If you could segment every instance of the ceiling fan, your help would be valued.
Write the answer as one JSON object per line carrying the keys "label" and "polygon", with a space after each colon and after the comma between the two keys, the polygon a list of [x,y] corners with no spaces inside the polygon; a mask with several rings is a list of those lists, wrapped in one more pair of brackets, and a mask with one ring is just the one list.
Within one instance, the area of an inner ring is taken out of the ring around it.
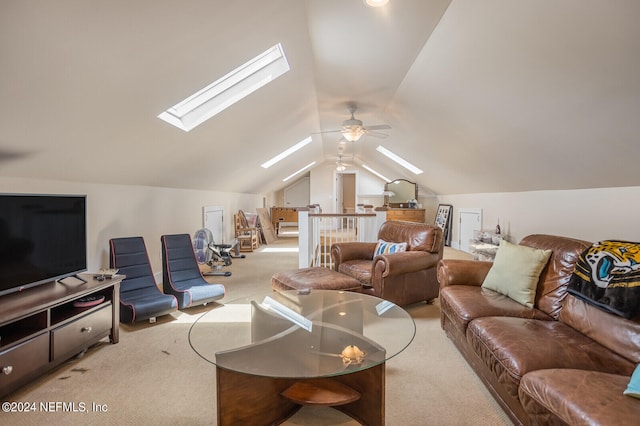
{"label": "ceiling fan", "polygon": [[327,133],[340,132],[346,141],[354,142],[359,140],[364,134],[371,136],[382,138],[386,138],[388,135],[374,130],[389,129],[392,127],[386,124],[364,126],[362,121],[355,118],[354,114],[357,109],[355,106],[350,106],[349,111],[352,117],[342,122],[342,129],[323,132],[319,133]]}
{"label": "ceiling fan", "polygon": [[352,164],[348,163],[343,159],[344,156],[340,151],[336,157],[329,157],[331,158],[335,158],[336,160],[333,164],[329,163],[327,163],[326,167],[333,168],[335,168],[336,171],[341,172],[345,171],[347,168],[352,166]]}
{"label": "ceiling fan", "polygon": [[351,164],[345,163],[342,159],[342,155],[340,155],[339,154],[338,159],[336,162],[336,170],[340,172],[344,171],[349,166],[351,166]]}

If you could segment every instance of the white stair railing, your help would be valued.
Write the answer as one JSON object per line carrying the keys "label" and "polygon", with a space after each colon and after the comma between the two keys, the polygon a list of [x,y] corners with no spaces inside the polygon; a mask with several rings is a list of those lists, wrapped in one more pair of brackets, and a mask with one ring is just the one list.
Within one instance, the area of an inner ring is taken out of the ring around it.
{"label": "white stair railing", "polygon": [[330,253],[331,245],[338,242],[358,241],[367,242],[376,242],[379,228],[386,219],[386,211],[378,211],[374,213],[356,214],[316,214],[300,209],[298,213],[299,237],[299,267],[320,266],[332,268],[333,264]]}

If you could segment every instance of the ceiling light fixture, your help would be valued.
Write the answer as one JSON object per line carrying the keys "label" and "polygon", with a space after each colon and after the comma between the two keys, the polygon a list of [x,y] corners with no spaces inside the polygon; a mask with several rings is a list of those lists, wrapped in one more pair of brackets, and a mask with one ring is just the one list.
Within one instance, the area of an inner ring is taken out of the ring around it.
{"label": "ceiling light fixture", "polygon": [[390,182],[391,180],[387,178],[375,170],[364,164],[362,164],[362,167],[373,174],[380,178],[386,182]]}
{"label": "ceiling light fixture", "polygon": [[290,69],[281,44],[277,44],[231,72],[157,116],[163,120],[187,132],[285,73]]}
{"label": "ceiling light fixture", "polygon": [[308,144],[312,142],[311,135],[303,140],[294,145],[261,165],[265,169],[280,161]]}
{"label": "ceiling light fixture", "polygon": [[423,173],[423,170],[420,169],[387,149],[381,146],[377,146],[376,150],[407,169],[417,175]]}
{"label": "ceiling light fixture", "polygon": [[316,161],[313,161],[313,162],[305,166],[287,177],[283,179],[283,183],[284,182],[288,180],[316,164]]}
{"label": "ceiling light fixture", "polygon": [[351,117],[342,123],[342,128],[340,132],[345,139],[350,142],[353,142],[357,141],[365,134],[365,130],[363,126],[363,121],[359,120],[354,117],[355,108],[350,108]]}
{"label": "ceiling light fixture", "polygon": [[336,168],[336,171],[342,172],[346,170],[346,166],[342,164],[338,164]]}
{"label": "ceiling light fixture", "polygon": [[372,7],[381,7],[385,5],[390,1],[388,0],[364,0],[364,2],[367,6]]}
{"label": "ceiling light fixture", "polygon": [[354,142],[359,140],[365,133],[365,131],[361,124],[360,125],[344,126],[341,133],[346,140],[350,142]]}

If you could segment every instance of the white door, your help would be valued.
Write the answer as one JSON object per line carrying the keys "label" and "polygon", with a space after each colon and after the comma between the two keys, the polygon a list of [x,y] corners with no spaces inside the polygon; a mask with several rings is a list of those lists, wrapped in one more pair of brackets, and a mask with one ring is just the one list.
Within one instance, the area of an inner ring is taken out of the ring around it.
{"label": "white door", "polygon": [[285,207],[307,207],[310,203],[310,179],[306,177],[299,180],[288,187],[284,189],[284,199]]}
{"label": "white door", "polygon": [[204,206],[203,209],[203,227],[208,229],[212,232],[214,241],[215,243],[220,244],[224,243],[224,206]]}
{"label": "white door", "polygon": [[482,226],[482,209],[476,208],[470,208],[468,209],[459,209],[459,234],[458,247],[460,251],[470,252],[469,244],[473,237],[474,230],[481,230]]}
{"label": "white door", "polygon": [[341,192],[340,190],[341,198],[341,208],[340,212],[345,213],[351,214],[356,213],[356,173],[340,173],[341,179]]}

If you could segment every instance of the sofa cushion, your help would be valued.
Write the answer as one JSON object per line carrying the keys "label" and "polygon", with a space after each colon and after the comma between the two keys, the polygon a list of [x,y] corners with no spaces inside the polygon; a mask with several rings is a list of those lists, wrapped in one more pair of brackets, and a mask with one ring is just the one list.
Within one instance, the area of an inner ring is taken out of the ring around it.
{"label": "sofa cushion", "polygon": [[374,252],[374,257],[381,254],[390,254],[394,253],[405,252],[407,247],[407,242],[398,243],[388,242],[381,239],[378,242],[378,243]]}
{"label": "sofa cushion", "polygon": [[558,319],[607,348],[622,355],[634,364],[640,364],[640,322],[630,320],[608,313],[569,294]]}
{"label": "sofa cushion", "polygon": [[372,269],[373,262],[371,260],[363,259],[359,259],[342,262],[338,268],[338,272],[340,272],[356,279],[360,282],[365,285],[371,285]]}
{"label": "sofa cushion", "polygon": [[545,266],[551,254],[551,250],[544,250],[512,244],[502,239],[493,264],[481,286],[499,292],[528,307],[533,307],[540,274]]}
{"label": "sofa cushion", "polygon": [[548,411],[567,424],[612,425],[636,425],[640,416],[640,401],[626,397],[622,393],[629,378],[628,376],[592,371],[588,371],[573,369],[549,369],[531,372],[524,375],[521,381],[519,392],[520,399],[522,404],[530,415],[534,424],[549,424]]}
{"label": "sofa cushion", "polygon": [[525,306],[500,293],[482,287],[462,285],[444,286],[440,291],[440,306],[442,311],[464,335],[469,322],[477,318],[493,316],[505,316],[546,320],[553,320],[550,316],[539,310]]}
{"label": "sofa cushion", "polygon": [[551,368],[572,368],[599,371],[630,376],[635,365],[562,322],[506,317],[487,317],[474,320],[468,325],[466,337],[474,351],[495,374],[499,381],[511,395],[517,398],[519,382],[523,375],[532,371]]}
{"label": "sofa cushion", "polygon": [[278,272],[271,277],[272,289],[277,290],[298,290],[313,289],[336,290],[359,290],[361,286],[360,282],[353,278],[330,269],[323,267],[310,267],[293,270]]}
{"label": "sofa cushion", "polygon": [[547,249],[552,251],[551,257],[540,275],[536,296],[535,306],[555,319],[558,318],[567,294],[567,287],[580,254],[592,244],[586,241],[559,236],[540,234],[533,234],[521,239],[520,245],[541,249]]}

